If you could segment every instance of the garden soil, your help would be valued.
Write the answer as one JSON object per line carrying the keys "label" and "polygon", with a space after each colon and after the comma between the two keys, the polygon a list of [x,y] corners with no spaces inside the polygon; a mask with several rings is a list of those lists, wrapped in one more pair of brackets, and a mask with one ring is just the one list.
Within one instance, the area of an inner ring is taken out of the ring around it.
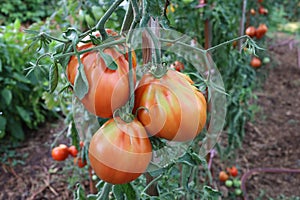
{"label": "garden soil", "polygon": [[[270,47],[271,59],[277,63],[276,65],[269,64],[264,66],[261,70],[265,72],[267,76],[261,89],[256,92],[260,109],[254,121],[248,123],[246,127],[246,134],[242,148],[237,153],[236,164],[242,174],[256,168],[280,168],[291,169],[300,168],[300,68],[298,65],[297,52],[292,39],[280,35],[279,40],[270,42]],[[63,130],[65,126],[62,120],[47,123],[37,131],[30,133],[28,138],[16,149],[10,149],[15,155],[24,155],[23,164],[13,165],[12,159],[5,163],[0,163],[0,200],[38,200],[47,199],[51,200],[68,199],[73,199],[72,192],[75,187],[76,176],[81,178],[88,192],[88,175],[81,170],[73,169],[73,160],[69,157],[66,163],[53,161],[51,157],[51,150],[50,145],[54,141],[56,134]],[[246,189],[249,199],[261,199],[278,198],[279,195],[283,195],[289,199],[294,196],[300,197],[300,174],[292,173],[253,173],[246,181]],[[60,142],[65,143],[70,143],[67,139],[62,136]],[[74,183],[71,187],[69,183]]]}

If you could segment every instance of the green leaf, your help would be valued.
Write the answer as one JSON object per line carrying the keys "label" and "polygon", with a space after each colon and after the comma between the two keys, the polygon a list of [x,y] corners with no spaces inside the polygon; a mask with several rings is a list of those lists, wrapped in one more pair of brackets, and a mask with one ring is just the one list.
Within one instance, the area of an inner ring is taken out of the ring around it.
{"label": "green leaf", "polygon": [[26,83],[30,83],[30,80],[25,77],[25,76],[20,73],[18,73],[14,72],[13,74],[13,78],[20,82]]}
{"label": "green leaf", "polygon": [[85,192],[81,185],[81,184],[78,183],[76,186],[77,186],[77,188],[74,192],[74,199],[77,200],[85,200],[86,198]]}
{"label": "green leaf", "polygon": [[5,90],[4,88],[1,92],[1,94],[4,100],[6,105],[9,106],[11,102],[12,98],[12,94],[11,90],[9,90],[5,88]]}
{"label": "green leaf", "polygon": [[117,200],[131,200],[138,199],[138,196],[132,185],[129,183],[126,184],[114,185],[112,189],[114,195],[116,199]]}
{"label": "green leaf", "polygon": [[7,127],[8,131],[9,132],[11,133],[13,137],[20,140],[24,140],[25,136],[22,126],[20,121],[15,121],[15,120],[11,118],[8,122],[9,122]]}
{"label": "green leaf", "polygon": [[84,67],[81,62],[78,68],[78,73],[76,74],[74,86],[74,92],[75,94],[80,100],[84,98],[84,97],[88,92],[89,87],[87,78],[85,74]]}
{"label": "green leaf", "polygon": [[58,67],[56,62],[55,64],[51,65],[49,73],[49,92],[52,93],[53,93],[56,88],[58,84]]}
{"label": "green leaf", "polygon": [[72,41],[72,43],[76,45],[77,44],[79,39],[78,38],[78,34],[76,30],[77,29],[72,28],[68,28],[67,31],[64,32],[63,37],[71,41]]}
{"label": "green leaf", "polygon": [[107,67],[112,70],[116,70],[118,67],[117,63],[116,63],[110,55],[106,54],[102,51],[99,51],[101,56],[103,59]]}
{"label": "green leaf", "polygon": [[4,137],[5,136],[5,132],[7,121],[5,117],[1,116],[0,117],[0,139]]}
{"label": "green leaf", "polygon": [[22,107],[18,106],[16,106],[16,108],[20,116],[25,122],[30,123],[31,121],[30,115],[29,112]]}
{"label": "green leaf", "polygon": [[74,118],[69,124],[67,136],[68,134],[68,137],[70,137],[72,141],[72,145],[73,145],[77,148],[75,149],[80,149],[80,139],[79,134],[76,128],[76,126],[74,120]]}
{"label": "green leaf", "polygon": [[188,189],[188,185],[190,176],[192,171],[192,166],[185,164],[182,165],[181,180],[181,185],[187,189]]}
{"label": "green leaf", "polygon": [[221,195],[221,192],[217,191],[218,190],[213,189],[209,186],[204,186],[203,188],[203,192],[204,194],[202,198],[204,200],[204,199],[207,200],[218,200]]}
{"label": "green leaf", "polygon": [[14,23],[14,28],[15,30],[19,30],[21,26],[21,23],[19,19],[16,19]]}

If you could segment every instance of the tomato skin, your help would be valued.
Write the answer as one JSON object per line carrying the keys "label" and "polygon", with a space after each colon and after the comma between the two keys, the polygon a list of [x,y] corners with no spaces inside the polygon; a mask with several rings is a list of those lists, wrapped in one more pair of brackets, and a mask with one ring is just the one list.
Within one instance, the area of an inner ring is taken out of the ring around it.
{"label": "tomato skin", "polygon": [[[128,75],[129,69],[128,62],[123,54],[119,52],[114,48],[106,48],[103,53],[110,55],[114,60],[118,66],[117,70],[112,70],[107,67],[103,59],[98,52],[89,52],[81,55],[80,59],[84,67],[84,70],[89,84],[89,88],[88,92],[81,101],[86,109],[90,112],[95,115],[103,118],[107,118],[112,117],[113,112],[118,108],[124,105],[127,101],[129,97],[129,84]],[[78,69],[79,64],[76,56],[72,56],[67,67],[66,71],[69,82],[74,86],[75,79]],[[78,51],[94,47],[93,43],[89,43],[85,44],[78,45]],[[135,78],[135,68],[133,68],[133,73]],[[133,66],[136,65],[133,61]]]}
{"label": "tomato skin", "polygon": [[175,70],[180,72],[184,70],[184,68],[185,68],[183,63],[179,61],[175,61],[170,67],[170,68],[175,69]]}
{"label": "tomato skin", "polygon": [[251,36],[249,37],[254,37],[256,34],[256,28],[253,26],[249,26],[245,31],[246,35]]}
{"label": "tomato skin", "polygon": [[234,166],[229,169],[229,174],[234,177],[236,177],[238,175],[238,171],[236,167]]}
{"label": "tomato skin", "polygon": [[152,147],[145,129],[141,123],[136,119],[129,123],[126,123],[120,120],[122,119],[118,118],[108,120],[93,136],[90,142],[89,151],[89,158],[91,166],[99,178],[107,182],[114,184],[123,184],[134,180],[144,173],[152,157]]}
{"label": "tomato skin", "polygon": [[268,30],[268,27],[264,24],[260,24],[256,30],[256,35],[255,33],[256,38],[260,39],[261,38],[265,35]]}
{"label": "tomato skin", "polygon": [[51,155],[53,159],[57,161],[61,161],[65,160],[68,156],[69,154],[68,149],[69,148],[65,145],[62,144],[52,149]]}
{"label": "tomato skin", "polygon": [[76,165],[80,168],[84,168],[82,167],[86,166],[87,162],[86,163],[86,159],[83,163],[82,158],[76,158],[78,157],[74,158],[74,165]]}
{"label": "tomato skin", "polygon": [[227,181],[229,177],[227,173],[224,171],[220,171],[219,176],[219,180],[223,182]]}
{"label": "tomato skin", "polygon": [[73,157],[76,157],[78,153],[78,151],[74,145],[73,145],[69,147],[68,150],[69,154]]}
{"label": "tomato skin", "polygon": [[251,66],[255,68],[257,68],[261,66],[261,64],[262,64],[260,59],[256,57],[253,57],[250,63]]}
{"label": "tomato skin", "polygon": [[188,141],[193,139],[200,133],[206,122],[206,113],[207,107],[205,98],[201,92],[197,90],[197,88],[191,85],[192,81],[188,76],[174,70],[168,70],[164,76],[158,79],[149,73],[143,75],[135,92],[135,102],[136,102],[134,110],[136,110],[141,107],[148,108],[138,110],[138,118],[145,127],[148,133],[154,136],[167,139],[167,140],[180,141]]}

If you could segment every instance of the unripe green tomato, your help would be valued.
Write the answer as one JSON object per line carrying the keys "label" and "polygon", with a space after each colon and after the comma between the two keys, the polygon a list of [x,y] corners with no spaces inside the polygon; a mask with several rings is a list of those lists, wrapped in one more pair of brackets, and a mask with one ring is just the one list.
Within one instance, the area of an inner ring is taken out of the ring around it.
{"label": "unripe green tomato", "polygon": [[232,187],[233,183],[233,181],[231,180],[226,180],[225,185],[228,187]]}
{"label": "unripe green tomato", "polygon": [[242,194],[242,190],[238,188],[236,188],[235,191],[235,195],[240,196]]}
{"label": "unripe green tomato", "polygon": [[92,180],[95,181],[99,178],[95,175],[92,175]]}
{"label": "unripe green tomato", "polygon": [[263,59],[263,63],[266,64],[270,63],[270,58],[268,57],[264,57]]}
{"label": "unripe green tomato", "polygon": [[237,188],[239,188],[241,185],[241,181],[237,179],[234,179],[233,182],[233,186]]}

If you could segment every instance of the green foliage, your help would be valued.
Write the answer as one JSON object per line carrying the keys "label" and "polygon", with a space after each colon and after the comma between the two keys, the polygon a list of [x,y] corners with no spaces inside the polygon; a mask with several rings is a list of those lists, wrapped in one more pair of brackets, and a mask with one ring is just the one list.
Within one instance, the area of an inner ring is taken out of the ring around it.
{"label": "green foliage", "polygon": [[17,19],[20,19],[22,23],[28,22],[30,23],[39,21],[49,16],[54,12],[55,6],[55,0],[12,0],[14,1],[8,0],[2,0],[1,2],[0,13],[0,24],[8,24],[13,22]]}
{"label": "green foliage", "polygon": [[32,59],[34,59],[35,52],[28,49],[29,41],[27,41],[25,35],[21,30],[20,20],[16,20],[14,24],[7,25],[6,27],[1,27],[0,32],[0,44],[1,48],[0,61],[0,102],[1,100],[0,109],[0,138],[2,138],[6,135],[11,136],[16,139],[20,139],[21,140],[25,138],[25,129],[27,128],[34,129],[41,123],[45,121],[47,115],[50,117],[51,113],[46,111],[42,99],[42,95],[44,88],[40,86],[46,85],[46,81],[43,78],[46,72],[43,67],[27,76],[26,75],[24,70],[28,62]]}

